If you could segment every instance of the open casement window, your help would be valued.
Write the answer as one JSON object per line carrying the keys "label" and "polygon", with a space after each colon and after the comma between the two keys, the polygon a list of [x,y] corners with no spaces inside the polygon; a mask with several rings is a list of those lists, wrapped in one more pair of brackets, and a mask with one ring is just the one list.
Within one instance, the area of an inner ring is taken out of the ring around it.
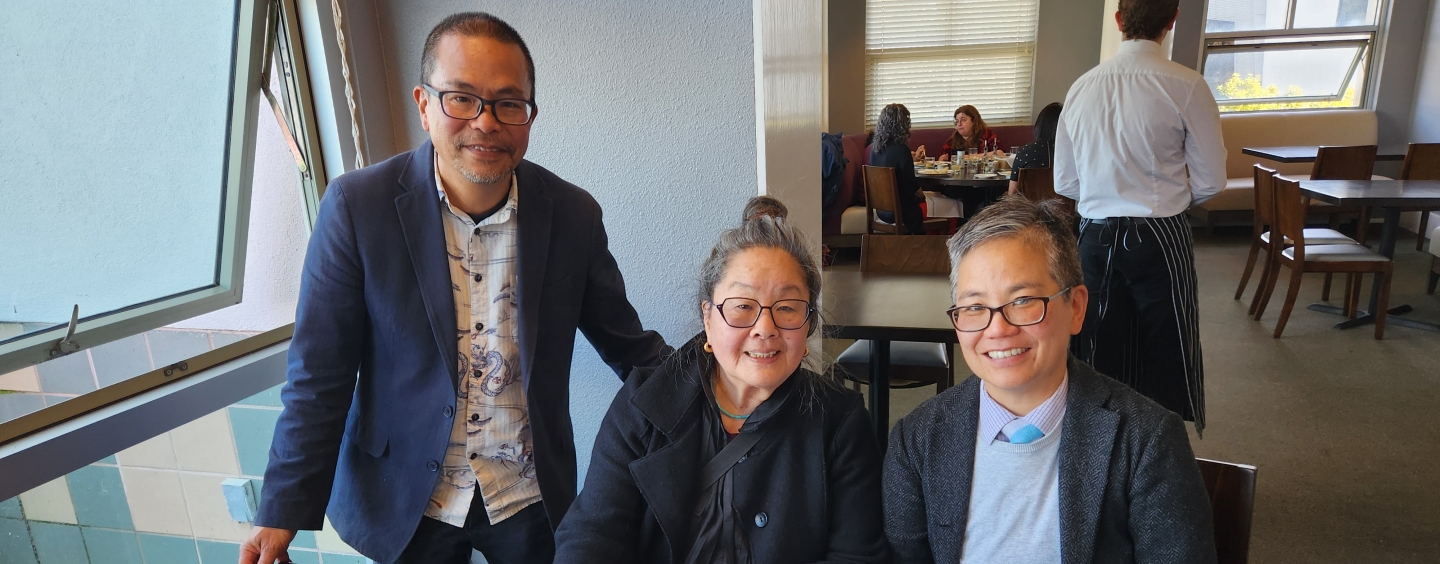
{"label": "open casement window", "polygon": [[974,105],[989,125],[1029,124],[1031,120],[1033,72],[1039,7],[1039,0],[968,0],[964,2],[939,2],[920,0],[866,0],[866,127],[873,127],[881,109],[891,103],[903,103],[911,113],[912,127],[947,127],[953,124],[953,112],[961,105]]}
{"label": "open casement window", "polygon": [[[293,0],[235,0],[218,4],[165,0],[144,5],[93,3],[80,7],[16,2],[0,6],[0,49],[15,56],[0,57],[0,71],[15,87],[0,90],[0,111],[17,119],[0,120],[0,154],[3,242],[0,246],[0,444],[119,402],[289,338],[289,318],[208,338],[196,318],[241,303],[253,203],[263,216],[276,206],[272,195],[254,203],[251,196],[279,186],[292,190],[288,175],[295,173],[301,193],[288,192],[296,233],[286,234],[286,243],[303,242],[325,182]],[[266,171],[256,171],[257,131],[284,141],[286,159],[268,158]],[[270,178],[262,191],[251,185],[256,177]],[[251,252],[276,254],[263,243]]]}
{"label": "open casement window", "polygon": [[1222,111],[1253,111],[1316,108],[1351,108],[1364,106],[1371,61],[1380,32],[1379,22],[1387,0],[1209,0],[1207,12],[1202,71]]}

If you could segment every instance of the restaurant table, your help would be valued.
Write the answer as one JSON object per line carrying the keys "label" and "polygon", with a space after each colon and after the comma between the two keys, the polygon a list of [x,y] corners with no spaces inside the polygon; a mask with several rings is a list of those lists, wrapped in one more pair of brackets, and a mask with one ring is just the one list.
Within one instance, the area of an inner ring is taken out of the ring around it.
{"label": "restaurant table", "polygon": [[[883,452],[888,439],[890,342],[895,341],[958,343],[954,327],[944,312],[953,304],[948,276],[935,274],[883,274],[826,270],[824,274],[823,306],[825,313],[825,336],[838,338],[872,341],[869,365],[870,413],[876,434]],[[950,358],[952,369],[956,361]]]}
{"label": "restaurant table", "polygon": [[966,174],[932,175],[922,174],[917,170],[915,175],[918,183],[925,189],[944,192],[943,187],[974,188],[1008,188],[1009,179],[1008,170],[997,178],[985,179],[975,178],[974,175]]}
{"label": "restaurant table", "polygon": [[[1318,146],[1271,146],[1267,147],[1242,147],[1242,154],[1254,156],[1281,163],[1298,163],[1315,162],[1318,152]],[[1402,161],[1408,149],[1407,145],[1387,145],[1378,147],[1376,161]]]}
{"label": "restaurant table", "polygon": [[[1440,181],[1398,180],[1301,180],[1300,191],[1314,200],[1334,204],[1352,206],[1366,206],[1380,210],[1384,218],[1378,252],[1388,258],[1394,258],[1395,242],[1399,229],[1400,213],[1409,208],[1440,207]],[[1396,316],[1412,311],[1410,305],[1400,305],[1387,310],[1387,324],[1391,324],[1440,332],[1439,325]],[[1374,323],[1373,313],[1378,305],[1380,284],[1373,284],[1369,310],[1359,312],[1357,319],[1348,319],[1335,325],[1336,329],[1346,329]],[[1343,308],[1317,303],[1307,307],[1314,311],[1343,315]]]}

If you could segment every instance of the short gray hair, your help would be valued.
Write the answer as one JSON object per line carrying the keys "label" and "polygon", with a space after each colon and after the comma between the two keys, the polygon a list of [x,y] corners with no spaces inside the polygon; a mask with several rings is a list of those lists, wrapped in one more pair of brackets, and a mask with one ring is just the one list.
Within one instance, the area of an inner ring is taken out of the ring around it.
{"label": "short gray hair", "polygon": [[[788,211],[782,203],[770,196],[757,196],[748,201],[741,226],[723,231],[710,254],[701,267],[697,303],[710,302],[713,298],[715,288],[723,278],[731,260],[741,252],[753,248],[774,248],[784,251],[796,261],[803,273],[811,304],[816,304],[820,299],[822,287],[821,271],[812,254],[805,236],[786,221]],[[818,306],[809,319],[809,334],[813,334],[821,324]]]}
{"label": "short gray hair", "polygon": [[958,267],[967,253],[985,243],[1002,238],[1023,237],[1038,243],[1045,249],[1050,275],[1063,289],[1084,284],[1083,272],[1079,257],[1074,215],[1056,198],[1036,203],[1014,193],[985,208],[970,219],[948,242],[952,295],[954,294]]}

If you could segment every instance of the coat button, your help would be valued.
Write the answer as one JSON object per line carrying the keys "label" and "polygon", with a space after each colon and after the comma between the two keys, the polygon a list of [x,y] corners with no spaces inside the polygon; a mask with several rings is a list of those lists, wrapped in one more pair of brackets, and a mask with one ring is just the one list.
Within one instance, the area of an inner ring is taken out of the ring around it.
{"label": "coat button", "polygon": [[454,408],[451,406],[445,406],[442,411],[444,417],[449,418],[453,416],[454,412]]}
{"label": "coat button", "polygon": [[433,472],[438,470],[439,466],[438,462],[431,460],[433,461],[428,461],[426,465],[427,469]]}
{"label": "coat button", "polygon": [[766,513],[762,512],[756,514],[754,519],[756,526],[760,528],[764,528],[768,522],[768,517]]}

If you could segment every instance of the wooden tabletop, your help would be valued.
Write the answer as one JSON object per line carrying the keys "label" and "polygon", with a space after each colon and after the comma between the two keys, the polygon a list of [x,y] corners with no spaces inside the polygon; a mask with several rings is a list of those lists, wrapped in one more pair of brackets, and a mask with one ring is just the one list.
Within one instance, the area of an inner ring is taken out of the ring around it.
{"label": "wooden tabletop", "polygon": [[[1318,151],[1318,146],[1272,146],[1268,147],[1244,147],[1241,152],[1246,155],[1254,156],[1281,163],[1296,163],[1315,162]],[[1403,161],[1409,146],[1405,145],[1388,145],[1378,147],[1376,161]]]}
{"label": "wooden tabletop", "polygon": [[1323,202],[1342,205],[1350,204],[1379,207],[1440,207],[1440,181],[1408,180],[1300,180],[1300,191],[1313,199]]}
{"label": "wooden tabletop", "polygon": [[949,343],[958,342],[954,328],[944,311],[953,305],[949,280],[947,275],[903,275],[862,273],[858,271],[828,271],[824,272],[824,306],[826,335],[840,338]]}

